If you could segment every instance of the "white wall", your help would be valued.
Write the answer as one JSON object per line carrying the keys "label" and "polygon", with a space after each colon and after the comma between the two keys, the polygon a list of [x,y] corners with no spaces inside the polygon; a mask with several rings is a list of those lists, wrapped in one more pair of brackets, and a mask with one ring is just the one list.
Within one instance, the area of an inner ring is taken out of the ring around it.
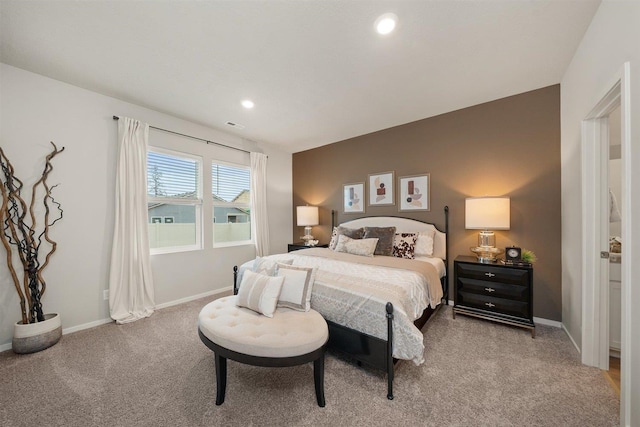
{"label": "white wall", "polygon": [[[267,144],[256,144],[238,137],[12,67],[0,63],[0,144],[15,167],[18,176],[28,185],[40,176],[43,158],[49,153],[49,140],[66,148],[54,161],[54,170],[50,177],[49,184],[60,184],[54,194],[64,208],[64,219],[52,229],[52,236],[59,244],[45,275],[48,285],[43,301],[45,312],[61,312],[64,330],[103,321],[109,317],[108,302],[103,300],[102,291],[108,287],[108,276],[114,217],[113,209],[117,143],[117,123],[112,119],[113,115],[129,116],[156,126],[250,150],[262,151],[268,155],[268,193],[270,221],[271,252],[283,252],[291,238],[292,205],[291,184],[291,155]],[[232,286],[232,267],[254,257],[254,246],[211,249],[211,237],[205,236],[205,250],[151,256],[156,292],[156,304],[163,304]],[[0,350],[6,349],[11,340],[13,323],[20,319],[18,299],[2,255],[0,269]],[[176,144],[184,144],[185,150],[230,161],[241,162],[247,154],[210,145],[184,138],[170,139],[166,134],[151,130],[149,143],[176,149]]]}
{"label": "white wall", "polygon": [[[563,324],[579,347],[582,341],[581,330],[582,300],[581,255],[581,122],[614,83],[625,62],[629,61],[631,66],[631,132],[630,157],[626,161],[626,165],[636,165],[635,170],[631,170],[628,195],[625,204],[633,239],[625,244],[626,259],[636,259],[640,252],[640,230],[634,227],[632,220],[640,218],[640,127],[638,113],[640,97],[640,2],[604,0],[597,12],[561,82],[561,147],[562,169],[562,206]],[[623,360],[623,371],[626,366],[630,375],[628,402],[636,402],[635,406],[627,405],[628,414],[623,419],[630,425],[640,425],[640,366],[640,310],[632,310],[630,323],[626,328],[634,333],[628,335],[629,360]],[[640,263],[630,262],[631,275],[630,286],[630,307],[640,307]]]}

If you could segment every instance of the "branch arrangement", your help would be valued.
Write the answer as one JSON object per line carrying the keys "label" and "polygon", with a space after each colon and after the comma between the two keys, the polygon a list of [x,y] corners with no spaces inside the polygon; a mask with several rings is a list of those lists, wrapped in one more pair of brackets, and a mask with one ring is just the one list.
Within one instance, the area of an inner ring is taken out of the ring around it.
{"label": "branch arrangement", "polygon": [[[0,177],[0,193],[2,197],[0,208],[0,240],[5,249],[9,271],[19,297],[23,324],[44,321],[41,299],[46,289],[46,283],[42,275],[43,270],[48,266],[51,255],[56,251],[57,243],[50,238],[49,229],[64,216],[61,206],[52,196],[52,191],[56,186],[48,186],[47,179],[53,168],[51,160],[65,149],[60,149],[52,142],[53,149],[46,158],[44,168],[40,179],[34,183],[31,189],[31,199],[28,205],[22,196],[23,182],[16,177],[13,166],[0,146],[0,166],[2,170]],[[40,207],[37,201],[39,188],[44,194],[40,200],[44,209],[42,225],[38,224],[36,207]],[[23,269],[16,270],[14,255],[16,251]],[[48,243],[43,247],[43,242]]]}

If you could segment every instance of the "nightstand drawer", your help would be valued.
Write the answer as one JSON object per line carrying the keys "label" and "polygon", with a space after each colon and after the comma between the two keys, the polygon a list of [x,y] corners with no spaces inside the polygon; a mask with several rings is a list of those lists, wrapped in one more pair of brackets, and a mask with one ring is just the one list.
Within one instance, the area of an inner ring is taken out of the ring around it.
{"label": "nightstand drawer", "polygon": [[456,263],[456,274],[461,277],[494,282],[506,283],[525,286],[528,286],[528,271],[524,269],[508,268],[479,264],[474,264]]}
{"label": "nightstand drawer", "polygon": [[529,299],[529,287],[525,286],[505,283],[501,283],[458,276],[457,281],[457,286],[459,291],[489,296],[497,298],[504,298],[518,301],[527,302]]}
{"label": "nightstand drawer", "polygon": [[481,309],[489,312],[514,316],[520,318],[530,318],[529,308],[529,304],[526,302],[510,300],[511,299],[498,298],[461,291],[458,291],[456,305],[471,307]]}

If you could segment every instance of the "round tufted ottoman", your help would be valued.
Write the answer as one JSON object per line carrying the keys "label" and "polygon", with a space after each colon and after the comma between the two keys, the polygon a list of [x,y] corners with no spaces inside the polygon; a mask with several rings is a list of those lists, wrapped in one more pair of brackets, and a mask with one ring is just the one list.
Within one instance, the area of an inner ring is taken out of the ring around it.
{"label": "round tufted ottoman", "polygon": [[272,319],[248,309],[236,306],[236,295],[218,299],[206,305],[199,314],[198,329],[199,335],[204,344],[214,352],[215,359],[217,388],[216,405],[220,405],[224,402],[226,385],[226,360],[231,359],[245,364],[269,367],[285,367],[314,362],[314,379],[317,402],[320,407],[325,407],[324,390],[324,356],[328,335],[328,326],[323,317],[316,311],[301,312],[285,308],[278,308]]}

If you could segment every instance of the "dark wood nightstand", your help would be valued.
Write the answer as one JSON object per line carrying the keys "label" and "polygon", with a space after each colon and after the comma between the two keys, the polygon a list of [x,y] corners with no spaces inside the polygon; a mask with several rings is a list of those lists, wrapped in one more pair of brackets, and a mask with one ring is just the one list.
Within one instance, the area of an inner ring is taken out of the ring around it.
{"label": "dark wood nightstand", "polygon": [[532,338],[535,338],[535,325],[533,321],[533,268],[529,266],[506,265],[499,263],[480,263],[476,257],[466,256],[458,256],[454,261],[454,297],[453,318],[458,313],[530,329]]}
{"label": "dark wood nightstand", "polygon": [[306,249],[314,247],[318,248],[328,248],[328,244],[320,244],[313,246],[306,246],[304,242],[296,242],[298,243],[294,243],[288,244],[288,252],[296,251],[297,250]]}

